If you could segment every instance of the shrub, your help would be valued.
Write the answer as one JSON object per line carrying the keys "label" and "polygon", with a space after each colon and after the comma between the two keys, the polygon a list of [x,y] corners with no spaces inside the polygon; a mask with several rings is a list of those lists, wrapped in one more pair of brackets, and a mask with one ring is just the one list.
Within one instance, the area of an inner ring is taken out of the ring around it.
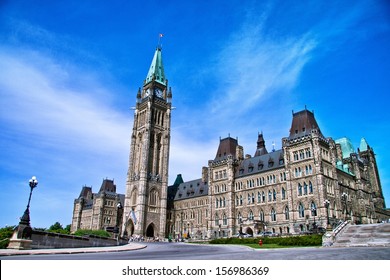
{"label": "shrub", "polygon": [[270,237],[261,238],[231,238],[215,239],[210,241],[210,244],[258,244],[260,239],[263,241],[263,244],[275,244],[281,246],[322,246],[322,235],[305,235],[307,236],[302,236],[280,237],[274,237],[268,238]]}

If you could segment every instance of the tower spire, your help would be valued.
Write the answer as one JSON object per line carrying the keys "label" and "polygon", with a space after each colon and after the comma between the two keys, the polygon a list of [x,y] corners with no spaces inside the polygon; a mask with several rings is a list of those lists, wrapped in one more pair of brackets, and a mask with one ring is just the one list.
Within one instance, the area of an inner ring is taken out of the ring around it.
{"label": "tower spire", "polygon": [[[153,81],[157,82],[164,86],[167,86],[167,81],[165,76],[162,58],[162,54],[161,52],[162,50],[160,46],[158,46],[156,49],[155,53],[153,58],[146,78],[144,84],[145,85]],[[159,41],[159,45],[160,45],[160,39]]]}

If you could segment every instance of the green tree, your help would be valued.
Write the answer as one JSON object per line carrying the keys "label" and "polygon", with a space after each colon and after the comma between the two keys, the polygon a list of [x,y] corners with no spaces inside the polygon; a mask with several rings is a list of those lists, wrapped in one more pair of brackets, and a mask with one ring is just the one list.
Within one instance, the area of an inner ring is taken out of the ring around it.
{"label": "green tree", "polygon": [[63,230],[63,226],[58,222],[55,222],[54,224],[49,227],[49,231],[54,232],[60,231]]}
{"label": "green tree", "polygon": [[0,249],[4,249],[7,248],[8,244],[9,244],[9,240],[11,237],[13,233],[15,226],[6,226],[8,227],[0,228]]}

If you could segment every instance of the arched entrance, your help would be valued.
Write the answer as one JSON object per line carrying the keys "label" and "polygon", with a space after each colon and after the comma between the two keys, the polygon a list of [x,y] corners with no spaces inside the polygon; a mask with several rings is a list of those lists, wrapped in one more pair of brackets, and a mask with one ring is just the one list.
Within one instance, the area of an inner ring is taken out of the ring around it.
{"label": "arched entrance", "polygon": [[252,236],[253,236],[253,231],[249,226],[246,230],[246,233]]}
{"label": "arched entrance", "polygon": [[147,228],[146,233],[146,237],[154,237],[154,226],[152,222]]}

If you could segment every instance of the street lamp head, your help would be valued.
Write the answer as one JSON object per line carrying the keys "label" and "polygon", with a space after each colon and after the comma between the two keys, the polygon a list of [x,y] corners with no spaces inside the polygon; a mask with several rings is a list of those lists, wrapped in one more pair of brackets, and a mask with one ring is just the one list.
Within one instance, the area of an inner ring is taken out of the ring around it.
{"label": "street lamp head", "polygon": [[121,202],[118,202],[117,204],[117,208],[120,209],[122,209],[122,205]]}
{"label": "street lamp head", "polygon": [[33,176],[29,181],[29,184],[31,188],[35,188],[37,186],[38,182],[37,178],[35,177],[37,176]]}

